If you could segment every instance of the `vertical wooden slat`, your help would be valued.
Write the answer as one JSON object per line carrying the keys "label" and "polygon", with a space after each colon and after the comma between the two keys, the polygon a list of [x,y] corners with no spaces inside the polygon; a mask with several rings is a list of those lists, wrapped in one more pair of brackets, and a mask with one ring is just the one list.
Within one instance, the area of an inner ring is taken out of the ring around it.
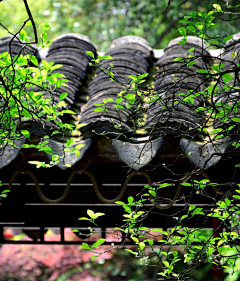
{"label": "vertical wooden slat", "polygon": [[65,242],[64,228],[64,227],[61,226],[60,229],[61,238],[61,242]]}
{"label": "vertical wooden slat", "polygon": [[41,242],[44,242],[44,233],[45,235],[44,231],[44,227],[42,225],[40,228],[40,238]]}

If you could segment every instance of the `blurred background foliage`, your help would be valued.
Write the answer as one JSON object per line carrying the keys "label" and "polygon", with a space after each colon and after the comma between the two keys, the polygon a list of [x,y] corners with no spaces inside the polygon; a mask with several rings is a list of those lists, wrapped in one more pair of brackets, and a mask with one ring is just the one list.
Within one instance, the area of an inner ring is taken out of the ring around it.
{"label": "blurred background foliage", "polygon": [[[178,36],[177,30],[181,25],[178,21],[186,15],[193,11],[210,10],[216,2],[222,6],[224,11],[227,1],[229,5],[239,4],[239,0],[196,0],[192,1],[174,0],[140,0],[142,1],[134,0],[70,0],[66,1],[60,0],[51,0],[47,1],[41,0],[36,1],[28,0],[29,4],[37,26],[44,22],[48,21],[52,29],[48,32],[50,40],[61,34],[69,32],[74,32],[88,35],[99,51],[106,51],[110,46],[112,40],[125,35],[135,35],[140,36],[148,40],[150,46],[157,49],[166,47],[167,43],[172,39]],[[1,7],[1,23],[8,28],[13,33],[19,29],[22,23],[27,17],[22,0],[4,0],[0,3]],[[211,31],[210,36],[224,36],[239,32],[239,26],[240,20],[238,19],[233,22],[228,21],[236,17],[236,15],[226,14],[223,18],[219,18],[214,22],[218,25]],[[0,37],[8,33],[1,26],[0,31]],[[31,34],[31,28],[29,25],[26,29],[28,34]]]}
{"label": "blurred background foliage", "polygon": [[[121,249],[108,251],[111,247],[109,246],[102,246],[99,252],[107,251],[102,255],[93,262],[89,261],[94,254],[86,250],[81,249],[76,245],[9,245],[8,244],[0,246],[0,281],[80,281],[150,281],[154,281],[158,280],[159,276],[157,272],[161,271],[162,262],[153,263],[157,266],[144,266],[139,259],[137,259],[131,254]],[[213,281],[211,264],[201,264],[187,281]],[[78,238],[70,229],[65,229],[65,239],[68,241],[77,241],[81,244],[82,239]],[[45,241],[60,241],[60,235],[54,234],[50,229],[45,235]],[[16,240],[17,237],[12,234],[11,229],[7,229],[3,232],[6,240]],[[238,272],[235,276],[224,274],[224,281],[237,281],[240,275]],[[173,246],[170,250],[177,250],[181,255],[185,254],[180,246]],[[177,270],[181,270],[186,269],[187,265],[183,263],[177,263]],[[207,236],[212,235],[212,230],[203,230],[201,234]],[[151,254],[150,247],[144,250],[147,255]],[[20,239],[26,241],[31,240],[26,235]],[[126,246],[133,251],[138,250],[133,246]]]}

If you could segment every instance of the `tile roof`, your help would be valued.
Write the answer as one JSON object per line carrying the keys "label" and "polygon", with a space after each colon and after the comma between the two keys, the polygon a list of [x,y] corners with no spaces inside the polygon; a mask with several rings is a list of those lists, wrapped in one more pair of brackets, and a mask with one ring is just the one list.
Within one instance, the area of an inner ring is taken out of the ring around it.
{"label": "tile roof", "polygon": [[[204,101],[200,96],[187,103],[182,100],[190,99],[189,90],[202,91],[208,86],[204,79],[205,75],[201,73],[196,74],[196,70],[203,69],[209,69],[213,59],[220,52],[215,50],[212,56],[202,39],[189,35],[187,44],[183,45],[176,44],[183,38],[177,38],[171,41],[163,51],[153,50],[145,39],[135,36],[127,36],[119,38],[113,41],[112,45],[105,55],[110,55],[113,59],[106,59],[100,62],[99,67],[94,74],[95,68],[88,65],[92,58],[84,51],[91,51],[97,59],[97,51],[88,37],[78,34],[70,33],[61,35],[54,39],[47,53],[42,51],[42,56],[46,61],[64,65],[52,72],[64,74],[69,81],[67,86],[60,86],[54,93],[54,103],[58,104],[61,93],[68,92],[68,96],[63,100],[67,103],[65,107],[77,112],[77,118],[69,120],[73,123],[87,123],[75,133],[75,144],[71,148],[79,144],[86,144],[80,151],[80,156],[74,155],[64,157],[58,165],[61,169],[67,169],[62,165],[68,163],[73,165],[81,160],[86,150],[91,149],[92,138],[99,134],[106,133],[112,140],[112,144],[120,159],[129,166],[136,170],[146,165],[155,157],[158,152],[165,154],[160,149],[163,143],[165,134],[172,134],[180,137],[180,145],[187,158],[197,166],[206,169],[217,163],[221,159],[220,155],[212,157],[214,152],[225,152],[230,143],[230,139],[207,144],[203,142],[203,137],[194,138],[205,119],[207,115],[193,111],[200,106],[204,106]],[[149,75],[146,83],[162,98],[160,102],[157,97],[153,103],[147,103],[147,93],[145,97],[134,95],[140,110],[130,103],[127,95],[135,93],[129,86],[131,80],[128,75],[139,75],[151,72],[154,67],[158,69],[153,83]],[[239,33],[228,42],[222,56],[227,63],[224,69],[230,69],[235,62],[230,53],[239,49],[240,43],[233,45],[239,38]],[[9,164],[18,156],[19,150],[8,146],[0,157],[0,168]],[[66,147],[66,136],[64,139],[56,138],[49,140],[49,145],[56,154],[63,155]],[[194,47],[194,61],[187,69],[183,67],[183,63],[176,58],[181,57],[185,62],[189,61],[188,50]],[[9,51],[10,35],[0,39],[0,52]],[[95,111],[95,104],[103,104],[105,99],[113,99],[106,104],[107,111],[103,110]],[[23,51],[27,53],[34,53],[40,60],[40,55],[36,47],[28,47]],[[14,39],[12,45],[13,54],[17,54],[22,46]],[[44,132],[37,130],[32,123],[30,132],[43,137]],[[130,106],[123,111],[116,108],[116,98],[121,109],[126,103]],[[14,143],[19,147],[27,140],[23,137]],[[239,93],[232,93],[229,98],[233,101],[239,98]],[[212,127],[219,128],[223,124],[216,120]],[[106,73],[110,72],[114,75],[112,81]],[[28,129],[31,122],[27,122],[22,125]],[[225,99],[224,94],[217,99]],[[154,55],[160,53],[160,58]],[[33,89],[40,92],[39,88]],[[186,95],[177,95],[182,93]]]}

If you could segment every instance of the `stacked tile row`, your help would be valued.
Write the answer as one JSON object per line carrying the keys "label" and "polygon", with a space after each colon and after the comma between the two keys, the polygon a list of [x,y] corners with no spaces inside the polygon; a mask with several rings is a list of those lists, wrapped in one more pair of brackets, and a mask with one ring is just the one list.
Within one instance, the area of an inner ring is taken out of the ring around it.
{"label": "stacked tile row", "polygon": [[[147,41],[139,37],[133,36],[127,36],[114,40],[112,45],[105,55],[110,57],[106,57],[107,59],[102,60],[97,71],[97,75],[89,85],[89,99],[86,108],[82,113],[80,122],[88,125],[80,129],[84,137],[91,137],[97,134],[105,132],[114,137],[120,134],[126,134],[132,130],[134,117],[133,115],[134,107],[129,100],[129,94],[133,94],[135,99],[137,99],[136,93],[128,88],[132,82],[128,75],[133,75],[137,76],[148,72],[151,64],[152,49],[149,46]],[[120,93],[125,90],[128,90],[123,93]]]}
{"label": "stacked tile row", "polygon": [[[214,124],[214,128],[225,127],[226,130],[230,125],[234,125],[234,122],[232,122],[231,118],[240,118],[240,111],[239,106],[236,107],[237,104],[240,99],[239,86],[240,88],[239,75],[235,75],[235,73],[230,71],[239,67],[240,57],[240,33],[238,33],[233,36],[233,38],[226,43],[224,47],[224,51],[220,59],[219,65],[221,63],[221,71],[227,71],[226,75],[221,79],[219,87],[221,92],[216,99],[215,103],[219,110],[224,111],[222,110],[226,110],[229,112],[226,117],[229,119],[222,123],[222,118],[216,118]],[[235,109],[233,109],[235,105]]]}
{"label": "stacked tile row", "polygon": [[148,130],[159,135],[159,134],[181,134],[184,132],[190,132],[198,128],[202,121],[200,116],[194,111],[197,107],[202,106],[203,100],[200,94],[197,96],[193,94],[203,91],[206,86],[204,80],[205,74],[197,73],[199,69],[207,70],[210,56],[202,39],[192,36],[188,36],[186,44],[182,45],[177,43],[184,39],[182,37],[171,40],[164,52],[163,56],[157,61],[156,65],[159,69],[155,77],[155,88],[156,92],[159,97],[156,101],[150,104],[147,120],[147,124]]}
{"label": "stacked tile row", "polygon": [[48,51],[46,58],[47,62],[54,62],[54,65],[59,63],[63,67],[56,69],[51,74],[58,73],[65,75],[68,81],[66,86],[62,86],[58,87],[54,94],[55,97],[59,97],[62,93],[67,92],[68,96],[64,100],[69,108],[77,104],[82,104],[86,102],[86,98],[88,93],[87,87],[88,81],[88,75],[91,75],[89,67],[89,62],[91,61],[92,57],[87,54],[86,51],[91,51],[97,58],[97,53],[95,48],[88,37],[80,34],[69,33],[56,37],[53,41]]}

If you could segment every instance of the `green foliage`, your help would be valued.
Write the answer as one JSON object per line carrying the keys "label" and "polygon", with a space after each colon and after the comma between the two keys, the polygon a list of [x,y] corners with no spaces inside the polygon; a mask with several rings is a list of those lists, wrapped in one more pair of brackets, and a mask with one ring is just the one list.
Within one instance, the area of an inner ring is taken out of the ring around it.
{"label": "green foliage", "polygon": [[[240,252],[239,241],[239,225],[240,205],[236,200],[240,199],[239,191],[234,183],[234,188],[230,189],[219,200],[213,199],[214,207],[208,209],[188,203],[186,207],[173,218],[177,224],[172,228],[167,230],[159,229],[150,229],[144,226],[145,221],[155,206],[159,206],[163,199],[159,194],[162,188],[168,188],[171,184],[163,181],[157,188],[156,184],[144,186],[144,191],[137,200],[130,195],[127,202],[117,201],[116,203],[122,205],[124,212],[122,225],[115,228],[115,230],[121,232],[124,237],[133,240],[139,250],[124,249],[139,259],[143,265],[156,265],[157,261],[161,263],[158,274],[167,279],[184,280],[191,276],[197,267],[204,263],[217,264],[221,266],[226,273],[238,275],[238,268]],[[184,97],[181,102],[175,102],[192,107],[199,96],[205,100],[205,106],[195,107],[195,111],[206,116],[209,120],[197,130],[211,142],[220,139],[227,139],[230,135],[231,130],[236,130],[240,119],[236,117],[228,117],[231,112],[237,113],[239,104],[238,100],[233,106],[221,102],[213,104],[214,98],[225,92],[232,90],[240,90],[237,86],[233,87],[227,83],[236,78],[236,73],[232,69],[223,71],[224,64],[218,63],[207,68],[197,69],[194,75],[203,75],[209,85],[203,92],[190,90],[189,92],[177,94]],[[211,36],[218,31],[217,23],[219,18],[226,16],[230,18],[238,7],[237,5],[219,4],[211,3],[211,9],[204,9],[193,11],[179,21],[183,26],[178,29],[179,34],[184,37],[177,43],[184,46],[187,42],[187,35],[192,34],[206,41],[208,48],[221,48],[233,36]],[[109,99],[104,100],[96,105],[95,111],[108,111],[107,104],[114,107],[122,112],[130,108],[137,114],[144,112],[144,106],[148,103],[164,101],[164,94],[160,96],[145,87],[144,82],[152,76],[148,73],[140,75],[129,75],[130,82],[118,96],[117,100]],[[210,187],[219,193],[220,183],[212,183],[205,178],[201,180],[194,178],[179,183],[180,185],[190,188],[200,196],[211,197],[208,193]],[[189,228],[187,223],[200,221],[214,219],[220,222],[220,226],[225,229],[219,236],[212,232],[203,231],[201,227]],[[180,62],[188,74],[189,69],[197,63],[198,55],[195,48],[190,48],[185,54],[185,58],[175,58],[174,62]],[[231,121],[230,125],[212,129],[209,134],[209,121],[212,125],[218,117],[223,123]],[[102,69],[110,79],[117,82],[110,65],[109,69]],[[88,210],[89,218],[80,218],[91,221],[96,226],[94,214]],[[93,55],[89,53],[93,58],[92,65],[97,66],[103,58],[95,59]],[[136,132],[141,126],[136,126],[137,120],[133,120],[132,132]],[[171,248],[176,245],[180,246],[184,256]],[[160,242],[165,247],[155,248],[156,242]],[[83,249],[94,250],[88,245],[83,243]],[[239,147],[239,140],[232,142],[232,146]],[[185,264],[184,270],[179,268],[179,264]],[[147,255],[144,251],[147,246],[150,250]],[[218,85],[221,77],[223,86]],[[172,83],[178,80],[173,76]],[[161,109],[167,109],[167,106],[162,106]],[[160,233],[161,239],[156,241]],[[167,200],[173,204],[174,200]],[[192,155],[190,150],[188,156]],[[238,56],[233,53],[233,57]],[[152,257],[156,257],[155,261]]]}
{"label": "green foliage", "polygon": [[[204,25],[200,24],[196,26],[189,25],[183,28],[178,21],[182,19],[182,23],[188,21],[189,14],[193,17],[198,13],[211,9],[215,3],[215,0],[177,1],[152,1],[144,0],[140,2],[135,0],[128,1],[116,0],[110,2],[105,0],[96,1],[78,0],[71,0],[66,2],[57,0],[45,1],[40,1],[30,2],[32,12],[37,26],[47,20],[49,22],[43,25],[45,30],[39,35],[45,39],[45,32],[47,29],[49,38],[52,39],[58,35],[68,32],[77,32],[89,36],[98,50],[105,51],[110,45],[112,40],[122,36],[130,34],[146,38],[154,48],[164,48],[169,41],[177,36],[177,30],[180,28],[190,36],[196,29],[204,31]],[[27,17],[22,0],[8,0],[1,2],[1,23],[14,33],[20,28],[21,24]],[[217,14],[217,18],[213,23],[216,27],[209,32],[210,37],[215,37],[218,35],[221,39],[227,34],[232,34],[238,32],[238,25],[229,21],[221,21],[223,15],[225,20],[230,20],[235,17],[230,13],[224,14],[225,8],[225,1],[221,11],[217,5],[214,9]],[[228,7],[229,11],[234,11],[234,7],[237,1],[229,1]],[[31,26],[26,26],[26,32],[33,37]],[[2,29],[0,32],[0,36],[6,35],[6,31]],[[209,14],[208,24],[210,24],[211,19]],[[8,14],[14,14],[14,17],[9,17]],[[53,27],[49,30],[49,25]]]}
{"label": "green foliage", "polygon": [[[7,145],[16,147],[14,141],[24,137],[31,141],[31,132],[25,129],[21,129],[27,121],[31,121],[44,123],[49,121],[59,129],[51,132],[51,136],[58,134],[65,134],[67,130],[72,130],[76,127],[71,124],[63,123],[60,118],[65,114],[76,114],[74,111],[64,109],[59,111],[59,107],[64,107],[66,104],[64,100],[69,93],[62,93],[59,98],[59,103],[55,101],[52,92],[57,90],[59,86],[66,86],[68,81],[65,76],[59,73],[51,73],[63,65],[53,65],[54,63],[43,60],[39,63],[37,58],[33,54],[24,55],[20,54],[13,57],[8,52],[0,53],[0,78],[1,109],[0,122],[2,125],[0,128],[0,150],[3,151]],[[37,161],[29,161],[30,164],[35,164],[38,168],[43,167],[48,168],[59,163],[60,156],[53,153],[52,149],[48,146],[49,140],[49,136],[46,134],[38,145],[32,144],[25,144],[20,148],[35,148],[48,154],[52,155],[52,161],[48,164]],[[40,25],[40,31],[42,47],[46,47],[51,42],[47,40],[47,32],[50,28],[48,22]],[[80,144],[73,148],[69,148],[74,143],[70,139],[67,143],[66,153],[75,153],[78,157],[80,154],[79,149],[85,145]],[[24,44],[29,41],[27,32],[22,28],[16,34],[22,42]],[[30,88],[33,87],[41,89],[36,92]],[[78,126],[84,126],[83,123]],[[23,50],[25,47],[23,44]],[[68,163],[66,166],[70,166]]]}

